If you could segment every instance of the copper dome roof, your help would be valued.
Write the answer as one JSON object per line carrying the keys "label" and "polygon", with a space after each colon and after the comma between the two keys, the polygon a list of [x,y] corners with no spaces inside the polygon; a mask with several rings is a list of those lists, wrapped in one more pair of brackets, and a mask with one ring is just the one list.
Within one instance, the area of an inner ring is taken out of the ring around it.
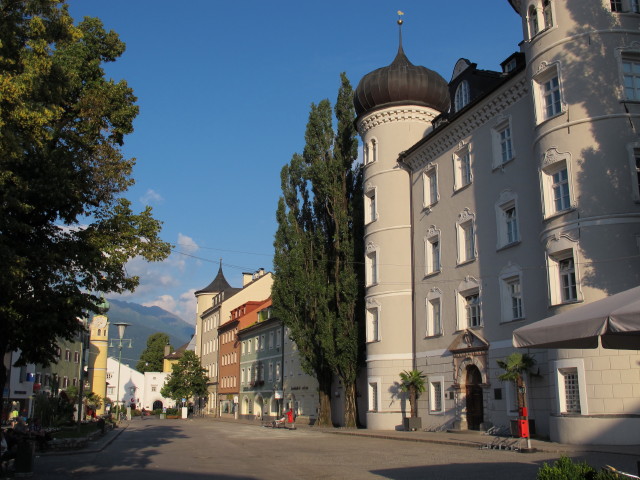
{"label": "copper dome roof", "polygon": [[357,117],[377,109],[394,105],[419,105],[433,108],[441,113],[449,110],[450,100],[448,85],[444,78],[437,73],[425,67],[413,65],[406,56],[400,44],[396,58],[390,65],[373,71],[364,76],[359,83],[354,94],[354,104]]}

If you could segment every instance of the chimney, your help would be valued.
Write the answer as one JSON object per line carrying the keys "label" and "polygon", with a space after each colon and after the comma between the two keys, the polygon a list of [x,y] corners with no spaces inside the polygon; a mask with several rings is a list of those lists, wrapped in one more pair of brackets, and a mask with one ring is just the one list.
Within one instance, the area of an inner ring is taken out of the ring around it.
{"label": "chimney", "polygon": [[264,276],[265,272],[264,268],[262,267],[260,267],[258,271],[258,276],[260,277]]}
{"label": "chimney", "polygon": [[244,272],[242,273],[243,279],[243,288],[253,280],[253,274],[251,273]]}
{"label": "chimney", "polygon": [[167,343],[164,348],[164,356],[168,356],[171,352],[171,348],[169,343]]}

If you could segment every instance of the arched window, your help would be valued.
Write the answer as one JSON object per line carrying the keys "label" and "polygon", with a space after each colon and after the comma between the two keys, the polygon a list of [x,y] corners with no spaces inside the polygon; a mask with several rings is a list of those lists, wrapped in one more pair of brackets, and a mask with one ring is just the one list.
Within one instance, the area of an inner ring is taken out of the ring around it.
{"label": "arched window", "polygon": [[543,11],[544,23],[545,29],[549,28],[553,26],[553,20],[551,6],[551,1],[549,0],[543,0]]}
{"label": "arched window", "polygon": [[454,103],[456,112],[461,110],[463,108],[469,103],[470,99],[470,91],[468,82],[465,80],[461,82],[456,91],[454,99]]}
{"label": "arched window", "polygon": [[539,33],[539,28],[536,8],[533,5],[529,7],[528,13],[529,35],[530,38],[532,38]]}

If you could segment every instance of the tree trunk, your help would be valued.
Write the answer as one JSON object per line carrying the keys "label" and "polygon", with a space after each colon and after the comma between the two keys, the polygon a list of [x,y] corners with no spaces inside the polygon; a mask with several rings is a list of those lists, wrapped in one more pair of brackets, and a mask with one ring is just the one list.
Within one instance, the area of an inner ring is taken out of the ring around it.
{"label": "tree trunk", "polygon": [[357,420],[356,395],[356,390],[355,383],[345,384],[345,404],[344,421],[345,427],[350,428],[356,428],[358,423]]}
{"label": "tree trunk", "polygon": [[417,417],[417,395],[415,389],[416,388],[411,387],[409,393],[410,412],[410,416],[413,418]]}
{"label": "tree trunk", "polygon": [[319,409],[317,422],[318,426],[330,427],[333,426],[331,411],[331,375],[319,375],[318,378]]}
{"label": "tree trunk", "polygon": [[6,350],[7,346],[4,341],[0,346],[0,353],[1,357],[0,360],[0,414],[5,413],[2,411],[4,404],[4,400],[3,396],[4,392],[4,387],[5,387],[8,375],[7,374],[7,367],[4,363],[6,355]]}

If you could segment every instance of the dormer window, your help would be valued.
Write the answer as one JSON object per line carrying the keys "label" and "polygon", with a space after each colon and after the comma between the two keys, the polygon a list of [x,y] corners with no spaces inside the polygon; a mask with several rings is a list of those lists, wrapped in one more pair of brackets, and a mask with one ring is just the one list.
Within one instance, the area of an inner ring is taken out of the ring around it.
{"label": "dormer window", "polygon": [[455,93],[454,101],[455,111],[458,112],[467,105],[470,101],[470,90],[468,82],[464,79],[459,85]]}

